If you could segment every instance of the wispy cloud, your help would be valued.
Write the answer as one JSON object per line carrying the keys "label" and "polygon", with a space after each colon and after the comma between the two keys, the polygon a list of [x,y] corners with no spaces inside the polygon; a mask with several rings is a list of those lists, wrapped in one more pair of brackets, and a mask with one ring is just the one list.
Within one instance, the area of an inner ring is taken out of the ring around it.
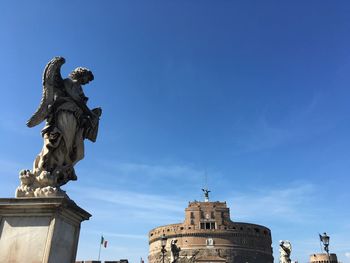
{"label": "wispy cloud", "polygon": [[8,159],[0,159],[0,168],[1,166],[0,175],[1,181],[0,196],[13,196],[16,188],[20,184],[19,175],[20,170],[27,168],[25,165],[20,162],[15,161]]}
{"label": "wispy cloud", "polygon": [[6,132],[8,133],[9,132],[13,134],[17,134],[23,136],[31,136],[29,137],[37,136],[36,134],[40,135],[40,131],[38,134],[36,130],[37,129],[29,129],[25,124],[26,121],[18,118],[18,115],[11,114],[9,115],[5,115],[7,116],[0,115],[0,131]]}
{"label": "wispy cloud", "polygon": [[13,160],[5,159],[0,159],[0,165],[1,169],[0,176],[1,174],[5,175],[9,175],[11,176],[19,174],[20,170],[25,168],[25,164]]}
{"label": "wispy cloud", "polygon": [[167,165],[152,164],[140,163],[125,162],[105,161],[101,161],[100,164],[103,168],[114,173],[118,173],[118,175],[127,176],[130,178],[130,176],[143,174],[141,176],[152,179],[167,178],[169,179],[182,177],[190,179],[191,178],[196,179],[204,176],[204,171],[195,169],[187,165],[175,165],[171,164]]}
{"label": "wispy cloud", "polygon": [[[316,215],[317,207],[312,211],[313,200],[312,196],[314,195],[316,188],[313,184],[307,183],[295,183],[286,188],[262,189],[247,193],[237,193],[226,199],[232,211],[234,211],[234,221],[263,219],[265,222],[270,221],[283,220],[283,222],[290,222],[299,223],[312,221]],[[189,200],[185,198],[166,194],[161,195],[151,194],[146,194],[133,191],[121,190],[109,190],[92,187],[83,187],[79,186],[71,189],[71,193],[81,199],[88,200],[94,200],[102,204],[115,206],[119,209],[125,209],[135,217],[150,221],[162,218],[170,220],[169,223],[173,223],[174,217],[182,218],[185,206]],[[107,217],[115,211],[107,211],[103,208],[99,214],[101,217],[105,212]]]}
{"label": "wispy cloud", "polygon": [[[245,121],[240,120],[236,124],[235,134],[240,135],[238,140],[234,143],[244,152],[254,152],[273,148],[292,140],[299,140],[302,138],[307,138],[316,134],[327,131],[334,125],[321,116],[319,112],[324,103],[324,98],[322,94],[316,93],[304,106],[286,113],[283,117],[277,121],[273,121],[268,119],[269,114],[267,109],[263,110],[255,121],[249,122],[249,126]],[[336,122],[335,117],[331,121]]]}
{"label": "wispy cloud", "polygon": [[[111,191],[124,189],[133,192],[133,198],[139,198],[143,200],[149,200],[153,194],[156,195],[166,192],[169,196],[171,194],[181,200],[184,192],[191,190],[195,188],[199,189],[203,186],[205,171],[196,168],[190,165],[180,164],[150,164],[135,162],[118,162],[118,160],[102,160],[96,161],[96,165],[88,169],[84,170],[78,171],[78,176],[82,174],[86,183],[94,187]],[[120,198],[116,198],[115,202],[126,202],[127,200],[122,196],[129,196],[129,193],[120,193]],[[143,196],[139,193],[151,193],[151,195]],[[192,197],[189,199],[198,198],[199,194]],[[96,181],[96,174],[99,174],[99,180]],[[220,177],[220,175],[215,174],[216,177]]]}
{"label": "wispy cloud", "polygon": [[257,190],[254,192],[249,192],[249,194],[241,193],[236,194],[229,199],[232,204],[232,208],[235,212],[236,219],[245,220],[259,217],[263,217],[265,221],[270,219],[277,220],[284,220],[298,222],[305,220],[308,215],[304,209],[302,214],[300,210],[305,208],[308,204],[312,195],[316,188],[311,184],[306,184],[302,183],[302,184],[291,186],[281,189],[271,189]]}
{"label": "wispy cloud", "polygon": [[131,208],[141,209],[148,210],[159,210],[176,212],[184,210],[181,207],[181,202],[174,199],[167,198],[163,196],[154,195],[150,194],[144,194],[137,192],[118,190],[106,190],[98,188],[93,188],[89,187],[83,188],[76,187],[71,191],[77,194],[81,197],[88,199],[92,199],[114,204],[124,206]]}
{"label": "wispy cloud", "polygon": [[272,148],[286,141],[292,137],[293,133],[291,130],[283,128],[268,122],[263,114],[256,123],[254,128],[245,134],[249,137],[245,140],[239,141],[238,144],[247,152],[252,152]]}
{"label": "wispy cloud", "polygon": [[[75,187],[69,192],[73,195],[84,201],[89,202],[90,207],[89,211],[98,216],[94,218],[101,220],[118,217],[120,213],[124,215],[119,221],[133,221],[142,220],[143,223],[150,223],[153,225],[162,224],[176,220],[183,220],[184,207],[187,202],[184,200],[180,200],[170,195],[163,195],[145,194],[133,191],[119,190],[106,190],[97,188],[85,187]],[[81,202],[75,198],[76,201]]]}
{"label": "wispy cloud", "polygon": [[[104,232],[103,235],[105,237],[115,237],[120,238],[135,239],[148,240],[148,236],[147,235],[129,234],[122,233],[108,232]],[[85,232],[90,233],[99,236],[101,233],[97,231],[87,231]]]}

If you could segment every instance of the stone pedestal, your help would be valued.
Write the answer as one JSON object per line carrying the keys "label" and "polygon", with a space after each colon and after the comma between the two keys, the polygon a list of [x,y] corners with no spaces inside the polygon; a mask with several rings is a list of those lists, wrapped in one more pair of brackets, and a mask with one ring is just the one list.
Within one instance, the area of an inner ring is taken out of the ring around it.
{"label": "stone pedestal", "polygon": [[47,198],[0,198],[0,262],[23,263],[23,262],[34,263],[73,263],[75,262],[81,222],[90,218],[90,214],[76,205],[73,201],[63,197],[51,197]]}

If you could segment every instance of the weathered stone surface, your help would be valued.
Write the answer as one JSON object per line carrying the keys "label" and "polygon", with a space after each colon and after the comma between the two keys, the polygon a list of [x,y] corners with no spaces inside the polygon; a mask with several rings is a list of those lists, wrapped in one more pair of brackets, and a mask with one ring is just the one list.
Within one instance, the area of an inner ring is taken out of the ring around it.
{"label": "weathered stone surface", "polygon": [[12,262],[14,259],[12,255],[16,257],[19,255],[26,255],[24,259],[29,262],[38,262],[38,259],[43,258],[45,250],[47,235],[49,230],[50,218],[46,216],[40,217],[36,216],[30,217],[13,216],[9,217],[4,217],[0,226],[1,231],[0,246],[0,259],[6,259],[6,262]]}
{"label": "weathered stone surface", "polygon": [[[216,248],[212,249],[188,249],[181,252],[178,260],[176,261],[179,263],[209,262],[245,263],[247,262],[258,263],[272,263],[273,259],[271,255],[266,254],[252,250],[247,250],[236,248]],[[163,259],[161,253],[156,253],[149,256],[149,262],[156,263],[161,263]],[[171,257],[170,253],[166,253],[164,261],[166,263],[171,263]]]}
{"label": "weathered stone surface", "polygon": [[80,225],[83,220],[88,220],[91,215],[79,207],[71,200],[64,198],[12,198],[10,199],[0,199],[0,256],[1,262],[21,263],[25,262],[38,263],[60,263],[64,262],[71,263],[75,262],[75,259],[79,236],[80,229]]}

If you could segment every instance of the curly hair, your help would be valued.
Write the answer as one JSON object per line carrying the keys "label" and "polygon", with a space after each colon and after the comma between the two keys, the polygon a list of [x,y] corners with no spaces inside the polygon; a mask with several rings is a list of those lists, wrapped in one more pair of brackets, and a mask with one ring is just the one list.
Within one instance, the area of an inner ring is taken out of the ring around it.
{"label": "curly hair", "polygon": [[69,75],[70,78],[74,80],[78,80],[84,76],[85,75],[87,75],[90,81],[94,80],[94,76],[92,72],[89,69],[81,67],[77,67],[79,68],[74,69]]}

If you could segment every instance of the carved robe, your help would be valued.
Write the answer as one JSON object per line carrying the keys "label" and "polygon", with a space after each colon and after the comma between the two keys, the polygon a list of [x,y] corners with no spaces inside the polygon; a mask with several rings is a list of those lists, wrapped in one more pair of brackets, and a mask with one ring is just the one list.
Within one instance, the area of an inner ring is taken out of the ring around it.
{"label": "carved robe", "polygon": [[50,110],[51,112],[42,133],[44,140],[44,144],[42,150],[35,160],[33,170],[35,175],[39,175],[43,171],[49,172],[57,177],[57,184],[62,185],[66,183],[70,180],[77,180],[73,166],[84,157],[84,129],[87,121],[84,117],[84,111],[77,104],[77,102],[85,104],[87,100],[80,85],[70,79],[64,79],[64,90],[59,90],[55,96],[55,100]]}

